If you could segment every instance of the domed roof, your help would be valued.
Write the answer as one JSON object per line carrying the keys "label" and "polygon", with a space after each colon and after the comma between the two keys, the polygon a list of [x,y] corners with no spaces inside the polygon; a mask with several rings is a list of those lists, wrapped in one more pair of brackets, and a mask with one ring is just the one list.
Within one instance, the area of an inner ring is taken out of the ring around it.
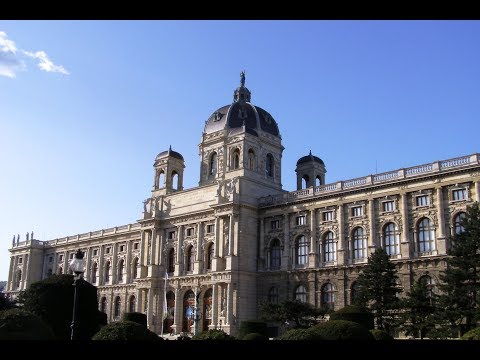
{"label": "domed roof", "polygon": [[267,111],[250,103],[251,93],[244,85],[245,79],[243,71],[241,74],[241,85],[234,92],[234,103],[221,107],[212,114],[206,122],[204,130],[205,135],[224,129],[230,129],[229,136],[243,131],[243,127],[245,127],[245,131],[257,137],[260,131],[262,131],[277,137],[281,137],[279,131],[277,123]]}
{"label": "domed roof", "polygon": [[310,151],[309,155],[301,157],[297,162],[297,166],[303,163],[311,162],[312,161],[317,162],[324,166],[325,166],[324,162],[319,157],[312,155],[311,150]]}
{"label": "domed roof", "polygon": [[157,155],[155,160],[168,156],[171,156],[175,158],[179,159],[183,161],[184,160],[183,156],[179,153],[175,151],[172,150],[170,145],[169,150],[165,151],[162,152]]}

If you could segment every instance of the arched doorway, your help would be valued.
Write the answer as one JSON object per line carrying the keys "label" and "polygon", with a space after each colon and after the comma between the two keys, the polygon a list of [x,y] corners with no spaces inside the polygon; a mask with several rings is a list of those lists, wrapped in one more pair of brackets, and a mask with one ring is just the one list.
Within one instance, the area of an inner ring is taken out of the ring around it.
{"label": "arched doorway", "polygon": [[203,331],[207,331],[208,330],[208,326],[212,324],[212,290],[210,287],[205,293],[203,300]]}
{"label": "arched doorway", "polygon": [[167,308],[167,314],[165,320],[164,318],[163,331],[165,333],[171,333],[172,331],[171,325],[172,326],[174,322],[175,301],[175,297],[174,293],[171,291],[169,292],[168,292],[166,296]]}
{"label": "arched doorway", "polygon": [[184,295],[183,310],[183,319],[182,332],[193,333],[194,320],[195,308],[195,295],[192,290],[188,290]]}

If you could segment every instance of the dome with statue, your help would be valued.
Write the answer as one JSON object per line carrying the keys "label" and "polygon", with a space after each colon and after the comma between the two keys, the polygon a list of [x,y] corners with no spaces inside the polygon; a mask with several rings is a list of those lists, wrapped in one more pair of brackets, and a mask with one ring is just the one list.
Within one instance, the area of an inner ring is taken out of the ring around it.
{"label": "dome with statue", "polygon": [[258,137],[261,132],[281,138],[277,123],[267,111],[257,106],[251,105],[251,92],[245,86],[245,73],[242,71],[240,85],[234,92],[234,100],[232,104],[221,107],[212,114],[206,122],[204,132],[206,134],[210,134],[224,129],[229,130],[228,136],[244,130],[248,133]]}

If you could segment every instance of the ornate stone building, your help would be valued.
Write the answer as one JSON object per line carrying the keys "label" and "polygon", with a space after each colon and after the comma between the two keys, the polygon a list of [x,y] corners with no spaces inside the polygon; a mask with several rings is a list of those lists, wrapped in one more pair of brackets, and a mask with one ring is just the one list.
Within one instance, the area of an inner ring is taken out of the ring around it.
{"label": "ornate stone building", "polygon": [[68,264],[77,248],[85,252],[87,265],[84,278],[98,287],[99,309],[107,313],[109,321],[119,320],[124,312],[138,311],[147,313],[148,327],[156,332],[194,332],[194,310],[198,309],[198,331],[216,327],[235,334],[242,320],[256,318],[258,301],[265,299],[273,302],[295,298],[315,305],[338,309],[351,302],[355,294],[355,282],[370,253],[377,247],[384,246],[399,270],[401,288],[408,290],[413,280],[422,277],[433,287],[438,281],[438,274],[443,269],[449,235],[460,230],[460,222],[467,205],[480,200],[480,157],[476,154],[329,184],[325,183],[326,166],[322,160],[310,153],[297,161],[297,191],[285,192],[281,184],[281,161],[283,148],[277,123],[267,111],[253,104],[242,73],[241,84],[234,92],[234,101],[214,112],[206,122],[199,147],[200,161],[199,187],[183,189],[184,158],[171,148],[157,155],[153,165],[153,185],[150,197],[144,201],[141,219],[131,224],[45,241],[28,238],[24,241],[14,237],[11,249],[10,271],[6,291],[13,296],[31,284],[52,274],[69,272]]}

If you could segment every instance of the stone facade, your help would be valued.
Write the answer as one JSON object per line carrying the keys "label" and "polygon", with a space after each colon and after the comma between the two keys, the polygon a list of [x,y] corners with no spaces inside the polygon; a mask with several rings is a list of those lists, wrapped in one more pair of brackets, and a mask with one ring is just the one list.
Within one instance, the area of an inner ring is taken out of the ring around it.
{"label": "stone facade", "polygon": [[[117,321],[124,312],[146,312],[149,329],[158,332],[196,332],[217,327],[235,335],[242,320],[256,318],[259,300],[279,301],[296,298],[318,306],[328,306],[338,309],[351,303],[355,288],[355,282],[370,253],[380,246],[387,248],[399,271],[401,288],[407,290],[416,277],[428,276],[433,286],[444,268],[449,239],[467,205],[480,200],[480,157],[476,154],[330,184],[325,183],[325,163],[311,154],[300,159],[296,169],[298,189],[292,192],[281,190],[281,160],[283,149],[277,124],[268,112],[250,104],[251,93],[244,85],[244,74],[240,86],[234,93],[234,102],[217,110],[206,122],[200,146],[200,178],[198,187],[183,190],[184,157],[171,149],[161,153],[155,158],[152,193],[144,202],[141,219],[131,224],[47,241],[13,238],[8,282],[5,291],[11,296],[53,273],[66,273],[76,250],[80,249],[86,253],[85,279],[98,287],[99,309],[107,313],[109,321]],[[198,320],[196,329],[192,314],[196,308]]]}

